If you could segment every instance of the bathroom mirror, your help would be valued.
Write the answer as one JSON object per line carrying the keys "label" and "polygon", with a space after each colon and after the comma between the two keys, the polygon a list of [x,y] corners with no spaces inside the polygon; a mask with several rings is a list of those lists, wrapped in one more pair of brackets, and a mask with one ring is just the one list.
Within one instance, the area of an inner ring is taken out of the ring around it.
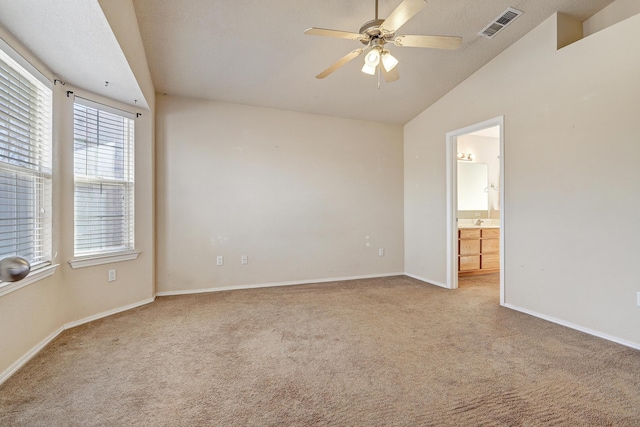
{"label": "bathroom mirror", "polygon": [[488,187],[488,166],[484,163],[476,163],[461,161],[457,161],[457,175],[458,211],[488,211],[488,193],[486,190]]}

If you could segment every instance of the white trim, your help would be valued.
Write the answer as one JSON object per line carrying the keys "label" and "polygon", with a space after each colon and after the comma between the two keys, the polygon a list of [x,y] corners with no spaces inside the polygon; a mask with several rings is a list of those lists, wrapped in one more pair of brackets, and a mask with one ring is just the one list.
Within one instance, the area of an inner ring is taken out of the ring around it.
{"label": "white trim", "polygon": [[506,300],[505,291],[505,235],[505,199],[504,142],[504,115],[446,133],[446,167],[447,239],[447,283],[446,287],[450,289],[458,289],[457,242],[457,196],[457,175],[457,137],[491,127],[499,126],[500,130],[500,228],[501,232],[500,243],[500,304],[504,305]]}
{"label": "white trim", "polygon": [[499,181],[500,191],[499,195],[500,211],[500,276],[500,293],[499,300],[501,305],[506,304],[506,278],[505,274],[506,268],[506,243],[505,220],[505,188],[505,125],[504,116],[499,116],[500,126],[500,176]]}
{"label": "white trim", "polygon": [[137,307],[151,303],[155,301],[155,295],[154,297],[125,306],[114,309],[91,316],[72,322],[68,323],[63,326],[65,330],[75,327],[106,317],[122,312],[130,310]]}
{"label": "white trim", "polygon": [[429,284],[448,289],[450,288],[444,283],[424,278],[421,277],[416,275],[410,274],[405,272],[404,275],[426,283]]}
{"label": "white trim", "polygon": [[94,255],[83,257],[78,257],[69,261],[69,263],[73,269],[81,268],[105,264],[138,259],[137,258],[140,252],[135,251],[131,252],[117,252],[108,254]]}
{"label": "white trim", "polygon": [[0,385],[2,384],[37,354],[60,334],[64,331],[64,327],[60,327],[17,360],[4,371],[0,375]]}
{"label": "white trim", "polygon": [[455,131],[446,133],[446,204],[446,220],[447,240],[446,244],[447,252],[447,277],[446,288],[453,289],[458,289],[457,259],[458,255],[457,234],[457,137],[460,131]]}
{"label": "white trim", "polygon": [[603,333],[587,328],[562,320],[530,310],[515,306],[514,305],[505,303],[503,306],[510,309],[548,321],[556,324],[588,334],[600,338],[626,346],[635,349],[640,350],[640,343],[631,342],[614,336]]}
{"label": "white trim", "polygon": [[0,282],[0,297],[17,290],[53,275],[60,264],[56,264],[54,265],[50,265],[30,272],[28,276],[21,280],[16,282],[7,282],[5,285],[4,282]]}
{"label": "white trim", "polygon": [[239,285],[211,288],[188,290],[181,290],[156,292],[156,296],[167,296],[193,294],[248,289],[288,286],[322,283],[353,280],[364,279],[400,276],[406,275],[402,272],[395,273],[391,273],[368,275],[344,277],[319,279],[297,281],[279,282],[257,284]]}

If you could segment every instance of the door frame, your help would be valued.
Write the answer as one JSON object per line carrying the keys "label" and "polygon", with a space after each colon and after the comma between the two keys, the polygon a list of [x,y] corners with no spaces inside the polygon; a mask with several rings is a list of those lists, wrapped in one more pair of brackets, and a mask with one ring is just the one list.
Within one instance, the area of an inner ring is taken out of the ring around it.
{"label": "door frame", "polygon": [[500,305],[505,305],[505,235],[505,185],[504,130],[504,115],[446,133],[446,155],[447,217],[447,288],[452,289],[458,288],[458,251],[457,244],[458,240],[457,213],[457,137],[488,128],[498,126],[500,130],[500,177],[499,184],[500,192],[499,196],[500,204]]}

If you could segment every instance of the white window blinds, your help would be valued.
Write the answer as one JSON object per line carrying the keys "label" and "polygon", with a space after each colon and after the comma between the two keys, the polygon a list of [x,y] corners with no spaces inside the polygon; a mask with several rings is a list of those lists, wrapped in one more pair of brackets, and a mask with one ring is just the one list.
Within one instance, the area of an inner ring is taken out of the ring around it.
{"label": "white window blinds", "polygon": [[134,250],[134,121],[129,118],[80,103],[74,103],[74,167],[75,189],[75,229],[74,248],[75,256],[89,255]]}
{"label": "white window blinds", "polygon": [[52,172],[51,161],[52,139],[52,90],[0,49],[0,259],[9,256],[18,255],[27,259],[35,270],[51,261],[51,190]]}

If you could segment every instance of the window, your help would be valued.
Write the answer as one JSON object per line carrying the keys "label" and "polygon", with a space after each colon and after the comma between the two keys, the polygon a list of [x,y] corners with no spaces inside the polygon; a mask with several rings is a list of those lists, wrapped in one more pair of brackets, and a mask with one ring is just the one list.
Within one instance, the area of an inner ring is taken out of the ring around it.
{"label": "window", "polygon": [[74,253],[76,257],[105,254],[134,250],[134,122],[131,118],[109,111],[90,102],[75,102],[74,107],[74,170],[75,192],[75,226]]}
{"label": "window", "polygon": [[51,215],[52,169],[51,162],[52,140],[52,91],[49,84],[37,71],[29,72],[25,67],[33,68],[27,64],[21,65],[0,49],[0,258],[17,255],[24,257],[31,263],[33,270],[51,263]]}

